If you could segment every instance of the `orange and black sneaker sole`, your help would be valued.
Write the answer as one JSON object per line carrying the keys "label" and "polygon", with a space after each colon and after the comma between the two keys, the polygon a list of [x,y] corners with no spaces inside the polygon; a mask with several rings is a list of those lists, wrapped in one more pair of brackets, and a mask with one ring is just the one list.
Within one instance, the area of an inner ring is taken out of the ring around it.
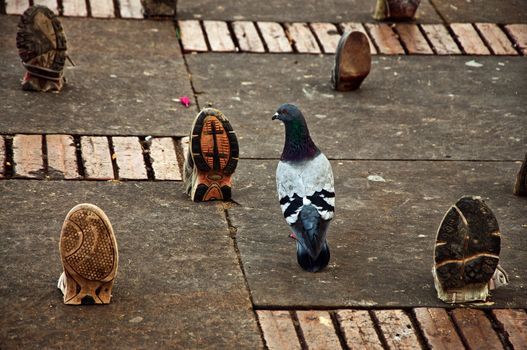
{"label": "orange and black sneaker sole", "polygon": [[232,176],[237,166],[239,154],[239,148],[237,138],[230,123],[220,110],[210,108],[206,108],[201,111],[196,118],[192,128],[190,144],[191,155],[194,165],[191,191],[190,195],[193,201],[229,200],[231,196]]}
{"label": "orange and black sneaker sole", "polygon": [[118,252],[116,240],[110,221],[103,211],[95,205],[85,203],[76,206],[70,210],[65,219],[61,232],[59,247],[64,272],[59,281],[59,288],[64,292],[64,303],[74,305],[106,304],[110,302],[113,285],[118,266]]}

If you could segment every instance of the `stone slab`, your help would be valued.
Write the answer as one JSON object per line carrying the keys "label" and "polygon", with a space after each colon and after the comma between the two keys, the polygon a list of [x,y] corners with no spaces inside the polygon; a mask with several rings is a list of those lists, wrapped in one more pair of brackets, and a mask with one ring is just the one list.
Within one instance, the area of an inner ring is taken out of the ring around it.
{"label": "stone slab", "polygon": [[[373,22],[373,14],[376,2],[372,0],[331,0],[322,2],[314,0],[293,0],[289,1],[277,0],[262,1],[256,0],[248,0],[243,2],[243,6],[240,6],[240,2],[235,0],[178,0],[177,5],[177,14],[179,19],[192,19],[225,20],[229,21],[236,20],[270,21],[287,22],[330,22],[334,23],[346,21]],[[431,23],[438,23],[442,20],[437,14],[429,0],[422,0],[416,15],[418,22]]]}
{"label": "stone slab", "polygon": [[[331,252],[329,267],[319,273],[304,272],[297,264],[294,242],[288,236],[290,231],[282,216],[275,190],[275,171],[278,160],[241,160],[238,166],[233,198],[240,205],[229,210],[230,221],[236,227],[238,247],[255,306],[259,308],[274,308],[294,306],[298,308],[385,307],[450,307],[437,298],[432,279],[433,249],[437,229],[446,211],[463,195],[479,195],[486,200],[498,220],[502,234],[501,264],[510,276],[510,285],[493,292],[489,303],[478,306],[514,308],[527,306],[527,267],[524,263],[527,258],[527,199],[512,195],[512,187],[518,166],[515,162],[401,161],[332,161],[335,179],[336,215],[329,229],[328,240]],[[370,175],[380,176],[385,182],[368,181]]]}
{"label": "stone slab", "polygon": [[20,89],[20,80],[24,74],[14,41],[16,32],[18,17],[0,16],[0,63],[5,69],[0,70],[0,94],[4,97],[0,107],[0,133],[40,133],[44,130],[49,133],[119,135],[185,135],[197,111],[194,106],[188,109],[178,102],[179,97],[185,95],[192,98],[192,91],[172,22],[81,19],[61,18],[68,40],[69,53],[78,66],[66,65],[65,74],[67,81],[66,88],[59,94],[48,93],[44,94],[25,92]]}
{"label": "stone slab", "polygon": [[[217,204],[195,204],[186,199],[181,186],[168,183],[131,182],[127,183],[5,180],[0,183],[0,218],[2,237],[0,260],[2,267],[0,287],[0,348],[5,349],[54,348],[104,348],[127,349],[177,348],[240,348],[255,349],[263,347],[256,321],[221,207]],[[103,306],[71,306],[62,304],[62,295],[55,285],[61,269],[58,247],[61,226],[67,212],[75,205],[83,202],[89,202],[100,206],[107,214],[115,231],[119,249],[120,261],[111,304]]]}
{"label": "stone slab", "polygon": [[527,2],[523,0],[491,1],[484,0],[431,0],[435,6],[448,23],[457,22],[471,22],[514,23],[527,23]]}
{"label": "stone slab", "polygon": [[[239,137],[241,157],[276,158],[280,156],[284,137],[283,125],[270,119],[280,104],[288,102],[297,104],[306,116],[313,137],[318,146],[331,158],[346,159],[459,159],[481,160],[522,159],[527,147],[525,103],[527,96],[526,80],[521,78],[527,75],[527,66],[523,57],[425,57],[417,56],[393,57],[373,57],[371,72],[358,91],[343,93],[332,90],[330,86],[330,73],[334,60],[332,56],[288,55],[217,54],[213,55],[188,56],[195,89],[200,92],[198,99],[202,106],[210,103],[224,112],[231,122]],[[474,59],[484,66],[470,67],[465,64]]]}

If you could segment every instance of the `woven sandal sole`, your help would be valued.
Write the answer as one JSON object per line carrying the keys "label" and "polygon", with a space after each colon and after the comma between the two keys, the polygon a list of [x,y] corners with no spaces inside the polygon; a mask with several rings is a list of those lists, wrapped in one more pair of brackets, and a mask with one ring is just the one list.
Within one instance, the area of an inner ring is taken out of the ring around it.
{"label": "woven sandal sole", "polygon": [[112,289],[118,266],[118,252],[116,240],[110,221],[101,209],[91,204],[80,204],[71,209],[67,215],[62,228],[59,247],[63,266],[66,277],[66,292],[64,296],[64,303],[77,305],[82,304],[106,304],[110,302]]}
{"label": "woven sandal sole", "polygon": [[231,196],[232,175],[236,168],[238,161],[239,151],[237,139],[231,125],[227,119],[219,110],[208,108],[201,111],[196,118],[193,125],[191,134],[190,145],[191,154],[194,167],[192,182],[191,197],[193,201],[225,200],[229,200]]}
{"label": "woven sandal sole", "polygon": [[448,210],[440,225],[437,235],[434,256],[434,274],[443,291],[455,291],[458,295],[464,288],[473,289],[479,287],[485,288],[495,272],[499,259],[501,239],[498,223],[490,208],[478,197],[472,197],[464,196],[455,205]]}

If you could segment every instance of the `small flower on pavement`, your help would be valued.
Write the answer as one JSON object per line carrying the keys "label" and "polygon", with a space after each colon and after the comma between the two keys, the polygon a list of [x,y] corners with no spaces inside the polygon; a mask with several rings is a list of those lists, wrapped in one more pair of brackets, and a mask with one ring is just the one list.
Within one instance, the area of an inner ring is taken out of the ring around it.
{"label": "small flower on pavement", "polygon": [[184,106],[188,108],[189,107],[191,102],[188,96],[182,96],[181,98],[180,96],[180,101]]}

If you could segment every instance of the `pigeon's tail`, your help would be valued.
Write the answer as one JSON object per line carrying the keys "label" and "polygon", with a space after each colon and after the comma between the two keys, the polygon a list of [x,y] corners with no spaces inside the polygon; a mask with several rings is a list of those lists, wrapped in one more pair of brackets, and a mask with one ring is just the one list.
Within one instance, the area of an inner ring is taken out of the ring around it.
{"label": "pigeon's tail", "polygon": [[297,241],[297,260],[300,266],[305,270],[311,272],[317,272],[321,270],[327,266],[329,262],[330,258],[330,251],[327,243],[324,243],[320,252],[320,253],[316,259],[313,259],[304,247]]}
{"label": "pigeon's tail", "polygon": [[304,205],[302,209],[299,214],[299,220],[303,228],[302,237],[304,245],[308,252],[310,256],[314,259],[316,259],[320,253],[322,246],[325,241],[325,235],[321,235],[320,228],[321,217],[318,211],[312,204],[307,204],[309,205]]}
{"label": "pigeon's tail", "polygon": [[304,205],[299,214],[298,226],[296,226],[297,246],[297,255],[298,261],[302,268],[309,271],[315,272],[325,267],[329,261],[329,249],[326,242],[326,233],[328,223],[324,221],[316,208],[312,204]]}

